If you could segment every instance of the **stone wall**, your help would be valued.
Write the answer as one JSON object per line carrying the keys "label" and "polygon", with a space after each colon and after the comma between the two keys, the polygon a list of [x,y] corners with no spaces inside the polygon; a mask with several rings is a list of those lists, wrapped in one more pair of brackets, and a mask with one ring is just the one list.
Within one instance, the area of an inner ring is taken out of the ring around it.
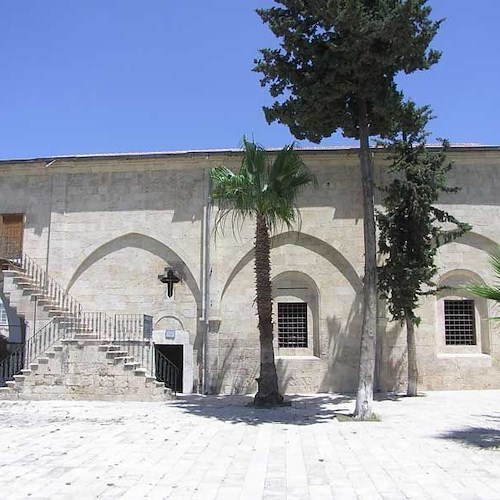
{"label": "stone wall", "polygon": [[[203,370],[202,343],[205,330],[204,311],[205,233],[208,175],[210,167],[222,164],[237,169],[241,159],[237,152],[202,152],[198,153],[58,159],[47,168],[47,162],[0,163],[0,213],[26,213],[25,248],[91,312],[152,314],[156,330],[169,329],[187,332],[193,352],[194,386],[199,388]],[[312,150],[302,152],[304,160],[318,178],[318,189],[308,188],[299,199],[301,222],[292,232],[284,230],[273,237],[272,276],[274,285],[284,279],[296,280],[307,295],[310,333],[309,351],[301,352],[275,348],[282,389],[288,392],[353,391],[357,385],[364,257],[361,188],[356,150]],[[229,225],[224,232],[210,233],[210,320],[209,347],[210,387],[227,393],[254,391],[259,358],[252,255],[254,228],[251,220],[240,228]],[[438,281],[446,281],[451,275],[476,276],[488,283],[492,280],[486,257],[498,245],[500,230],[500,151],[496,148],[455,148],[449,155],[455,163],[448,183],[462,187],[461,193],[446,195],[441,201],[443,207],[473,226],[473,233],[440,249]],[[500,366],[499,325],[486,323],[490,305],[477,305],[481,344],[474,353],[443,347],[442,297],[430,297],[422,301],[417,343],[422,388],[438,389],[500,387]],[[381,302],[379,314],[379,352],[378,383],[381,390],[403,389],[406,377],[405,331],[391,320]],[[182,278],[170,299],[157,276],[172,267]],[[387,181],[383,153],[375,153],[375,175],[378,186]],[[295,292],[275,292],[276,300],[294,300]]]}
{"label": "stone wall", "polygon": [[63,340],[35,362],[19,376],[15,376],[15,382],[10,389],[3,389],[0,393],[0,399],[31,399],[52,400],[57,399],[80,400],[119,400],[142,401],[163,401],[172,397],[171,392],[153,378],[146,376],[146,371],[118,347],[106,345],[98,340]]}

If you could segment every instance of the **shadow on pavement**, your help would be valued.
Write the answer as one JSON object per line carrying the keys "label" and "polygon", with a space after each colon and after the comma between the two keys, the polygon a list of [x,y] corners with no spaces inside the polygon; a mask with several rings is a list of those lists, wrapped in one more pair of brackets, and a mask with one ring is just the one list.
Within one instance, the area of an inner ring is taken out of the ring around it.
{"label": "shadow on pavement", "polygon": [[463,429],[449,431],[438,436],[443,439],[448,439],[461,442],[468,445],[480,448],[500,448],[500,429],[488,427],[468,427]]}
{"label": "shadow on pavement", "polygon": [[181,395],[169,404],[177,407],[182,411],[208,418],[213,418],[236,424],[242,422],[253,425],[257,425],[270,422],[279,423],[295,423],[299,425],[308,425],[321,422],[330,422],[334,417],[335,413],[348,413],[353,411],[354,397],[346,395],[324,395],[292,396],[286,396],[285,400],[291,405],[269,409],[263,408],[256,408],[252,406],[253,396],[229,395],[212,396],[194,395]]}

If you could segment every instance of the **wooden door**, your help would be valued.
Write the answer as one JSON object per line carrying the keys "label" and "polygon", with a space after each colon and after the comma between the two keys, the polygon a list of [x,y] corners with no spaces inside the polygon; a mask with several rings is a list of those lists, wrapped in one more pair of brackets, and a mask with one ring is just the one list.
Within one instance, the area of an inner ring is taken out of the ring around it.
{"label": "wooden door", "polygon": [[19,257],[21,255],[23,246],[24,219],[24,215],[20,214],[4,214],[1,216],[0,227],[0,236],[2,255],[5,258]]}

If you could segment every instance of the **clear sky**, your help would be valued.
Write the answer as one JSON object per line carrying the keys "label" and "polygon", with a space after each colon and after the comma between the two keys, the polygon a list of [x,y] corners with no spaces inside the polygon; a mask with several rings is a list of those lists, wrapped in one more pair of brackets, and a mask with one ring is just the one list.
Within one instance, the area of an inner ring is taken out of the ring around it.
{"label": "clear sky", "polygon": [[[268,147],[279,147],[294,140],[285,126],[267,124],[261,107],[272,102],[267,90],[260,87],[258,74],[251,72],[259,48],[276,45],[276,40],[253,11],[273,4],[272,0],[142,0],[0,0],[0,158],[42,157],[50,155],[232,148],[238,147],[243,133]],[[443,51],[441,62],[429,71],[400,78],[402,90],[420,104],[431,104],[437,117],[431,124],[435,137],[447,137],[453,142],[500,144],[500,56],[500,0],[430,0],[434,18],[447,18],[432,46]],[[339,133],[321,143],[328,146],[350,144]]]}

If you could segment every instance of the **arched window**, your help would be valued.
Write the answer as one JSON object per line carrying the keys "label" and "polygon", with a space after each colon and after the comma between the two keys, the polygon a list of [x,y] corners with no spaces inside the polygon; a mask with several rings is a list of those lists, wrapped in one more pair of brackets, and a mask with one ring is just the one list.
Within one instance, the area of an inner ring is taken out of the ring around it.
{"label": "arched window", "polygon": [[449,354],[469,354],[490,353],[490,336],[488,319],[488,305],[486,299],[473,296],[465,290],[465,286],[472,282],[482,282],[481,278],[473,272],[466,270],[455,270],[447,273],[441,278],[438,284],[440,290],[437,296],[437,309],[438,321],[437,342],[438,352]]}
{"label": "arched window", "polygon": [[289,271],[278,275],[273,281],[273,308],[275,327],[275,348],[278,356],[319,356],[319,335],[318,322],[319,314],[318,293],[316,285],[310,277],[298,271]]}

